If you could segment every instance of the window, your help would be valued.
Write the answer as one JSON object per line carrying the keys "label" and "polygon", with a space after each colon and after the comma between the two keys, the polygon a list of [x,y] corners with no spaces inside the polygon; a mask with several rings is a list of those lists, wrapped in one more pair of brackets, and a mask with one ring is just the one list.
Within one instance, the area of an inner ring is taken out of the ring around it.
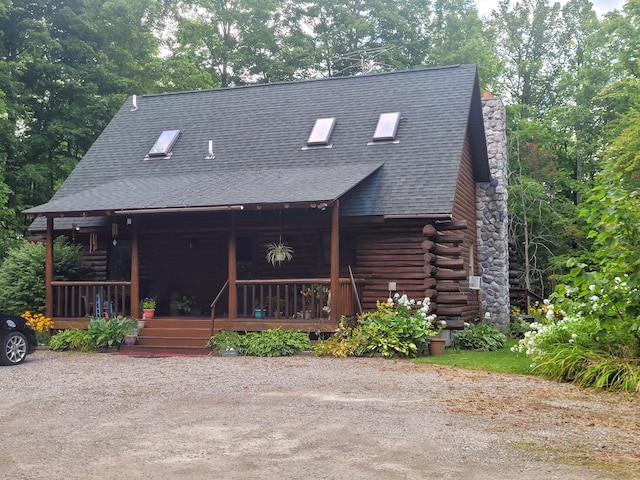
{"label": "window", "polygon": [[315,123],[307,142],[307,146],[324,146],[329,144],[329,140],[336,122],[336,118],[333,117],[329,118],[318,118]]}
{"label": "window", "polygon": [[396,135],[400,119],[400,112],[395,112],[391,113],[381,113],[374,133],[373,140],[377,141],[394,140]]}
{"label": "window", "polygon": [[160,135],[149,152],[148,157],[165,157],[170,155],[171,150],[177,139],[180,133],[180,130],[164,130]]}

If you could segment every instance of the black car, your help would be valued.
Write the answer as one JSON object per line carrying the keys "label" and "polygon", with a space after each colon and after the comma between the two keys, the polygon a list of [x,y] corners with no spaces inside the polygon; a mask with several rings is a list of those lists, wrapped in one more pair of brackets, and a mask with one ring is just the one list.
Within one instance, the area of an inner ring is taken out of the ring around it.
{"label": "black car", "polygon": [[27,321],[19,316],[0,312],[0,365],[16,365],[24,361],[27,355],[33,353],[37,344],[36,334]]}

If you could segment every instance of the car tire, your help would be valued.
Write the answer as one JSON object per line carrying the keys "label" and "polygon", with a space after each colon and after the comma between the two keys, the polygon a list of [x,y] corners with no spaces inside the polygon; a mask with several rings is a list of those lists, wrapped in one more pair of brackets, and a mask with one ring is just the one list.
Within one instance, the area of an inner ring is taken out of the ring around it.
{"label": "car tire", "polygon": [[22,363],[28,354],[29,346],[27,339],[21,332],[10,332],[0,341],[0,365],[16,365]]}

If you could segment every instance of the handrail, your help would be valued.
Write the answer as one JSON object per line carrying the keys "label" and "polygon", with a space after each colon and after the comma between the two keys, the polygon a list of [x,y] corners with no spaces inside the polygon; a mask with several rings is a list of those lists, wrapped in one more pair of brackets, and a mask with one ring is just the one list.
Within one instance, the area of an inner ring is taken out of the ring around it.
{"label": "handrail", "polygon": [[211,329],[210,333],[212,337],[213,335],[214,330],[215,312],[215,308],[216,304],[222,295],[229,284],[229,279],[227,279],[225,283],[221,288],[219,292],[213,301],[210,306],[211,312]]}
{"label": "handrail", "polygon": [[525,303],[525,309],[527,314],[531,306],[531,299],[541,303],[544,301],[543,297],[532,291],[525,288],[521,288],[511,287],[510,290],[510,295],[517,298],[524,297]]}

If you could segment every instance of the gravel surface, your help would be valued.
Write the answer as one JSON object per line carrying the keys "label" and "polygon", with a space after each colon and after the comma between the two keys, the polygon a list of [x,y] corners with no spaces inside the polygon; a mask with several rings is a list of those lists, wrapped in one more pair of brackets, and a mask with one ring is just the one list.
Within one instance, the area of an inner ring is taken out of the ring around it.
{"label": "gravel surface", "polygon": [[595,393],[533,377],[493,374],[379,358],[341,359],[300,356],[284,358],[160,357],[153,358],[38,351],[19,367],[0,367],[0,479],[202,479],[508,479],[640,479],[640,397],[620,394]]}

